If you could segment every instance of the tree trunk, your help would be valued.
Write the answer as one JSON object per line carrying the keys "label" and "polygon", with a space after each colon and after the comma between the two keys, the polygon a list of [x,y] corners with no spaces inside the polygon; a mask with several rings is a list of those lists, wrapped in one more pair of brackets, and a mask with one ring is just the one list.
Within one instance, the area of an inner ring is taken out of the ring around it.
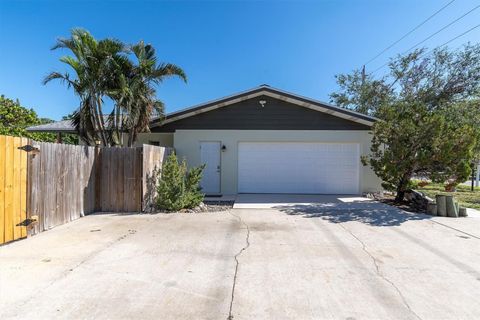
{"label": "tree trunk", "polygon": [[128,147],[132,147],[135,141],[134,129],[132,128],[131,128],[128,134]]}
{"label": "tree trunk", "polygon": [[397,186],[396,193],[395,202],[401,202],[404,200],[405,194],[407,190],[406,189],[407,185],[411,178],[411,173],[405,173]]}
{"label": "tree trunk", "polygon": [[405,191],[403,190],[399,190],[399,188],[397,188],[397,194],[396,192],[395,202],[402,202],[404,199],[405,195]]}

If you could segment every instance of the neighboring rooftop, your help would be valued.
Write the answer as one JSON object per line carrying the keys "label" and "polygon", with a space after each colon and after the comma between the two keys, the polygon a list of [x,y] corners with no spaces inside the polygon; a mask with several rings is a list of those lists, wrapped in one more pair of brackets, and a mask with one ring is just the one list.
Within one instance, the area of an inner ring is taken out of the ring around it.
{"label": "neighboring rooftop", "polygon": [[[58,121],[50,123],[34,126],[28,127],[27,126],[26,131],[31,132],[40,132],[63,133],[76,133],[76,131],[71,120],[61,120],[63,121]],[[151,121],[156,121],[159,117],[155,115],[156,116],[152,116]],[[105,122],[108,123],[108,117],[110,116],[104,116]]]}
{"label": "neighboring rooftop", "polygon": [[76,131],[71,121],[72,120],[63,120],[61,121],[60,121],[29,127],[25,129],[29,132],[43,132],[64,133],[75,133]]}

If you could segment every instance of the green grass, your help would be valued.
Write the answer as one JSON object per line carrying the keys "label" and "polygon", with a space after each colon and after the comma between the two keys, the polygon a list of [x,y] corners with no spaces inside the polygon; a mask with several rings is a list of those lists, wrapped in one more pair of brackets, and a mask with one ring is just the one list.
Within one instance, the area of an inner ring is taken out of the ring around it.
{"label": "green grass", "polygon": [[416,190],[424,193],[431,198],[435,199],[435,195],[439,194],[444,195],[453,195],[455,199],[460,205],[465,207],[470,208],[480,209],[480,187],[475,187],[473,193],[470,186],[458,185],[455,192],[446,192],[443,184],[431,183],[423,187],[417,187]]}

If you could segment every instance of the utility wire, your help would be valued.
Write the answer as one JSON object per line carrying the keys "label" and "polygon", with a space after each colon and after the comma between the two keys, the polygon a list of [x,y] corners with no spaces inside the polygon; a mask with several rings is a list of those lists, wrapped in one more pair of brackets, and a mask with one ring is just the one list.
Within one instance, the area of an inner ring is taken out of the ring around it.
{"label": "utility wire", "polygon": [[405,54],[405,53],[410,51],[423,43],[430,39],[434,36],[441,32],[452,25],[460,20],[477,9],[480,8],[480,5],[477,5],[477,6],[467,12],[458,18],[448,24],[442,28],[423,40],[419,42],[407,50],[402,53],[401,55]]}
{"label": "utility wire", "polygon": [[435,48],[422,55],[427,55],[432,52],[436,49],[444,46],[447,45],[453,41],[457,39],[470,32],[479,27],[480,27],[480,24],[479,24],[475,26],[462,33],[451,39],[439,46],[438,46]]}
{"label": "utility wire", "polygon": [[376,59],[384,53],[390,49],[398,43],[414,32],[446,8],[450,5],[457,0],[452,0],[449,2],[434,13],[431,15],[426,19],[411,30],[404,35],[399,39],[384,49],[375,56],[366,62],[364,65],[365,66]]}
{"label": "utility wire", "polygon": [[[403,55],[408,52],[422,44],[441,32],[460,20],[464,18],[466,16],[479,8],[480,8],[480,5],[477,5],[477,6],[473,8],[459,17],[443,27],[435,32],[429,36],[403,52],[400,54]],[[389,64],[389,61],[388,61],[368,74],[372,74],[376,72],[384,67]],[[454,40],[459,37],[460,37],[476,28],[477,27],[475,27],[471,29],[458,36],[453,39],[449,40],[448,43]]]}
{"label": "utility wire", "polygon": [[[429,51],[421,55],[425,55],[430,53],[436,49],[444,46],[447,45],[457,39],[474,30],[479,27],[480,27],[480,24],[479,24],[475,26],[458,35],[444,43]],[[391,62],[389,61],[387,62],[376,69],[369,74],[373,74],[375,73],[381,69],[386,66]]]}

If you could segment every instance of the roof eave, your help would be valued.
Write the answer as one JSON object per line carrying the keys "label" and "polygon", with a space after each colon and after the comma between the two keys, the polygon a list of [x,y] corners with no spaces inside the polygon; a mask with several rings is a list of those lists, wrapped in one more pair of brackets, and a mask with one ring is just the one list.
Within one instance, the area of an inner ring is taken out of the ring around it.
{"label": "roof eave", "polygon": [[66,129],[36,129],[32,127],[24,129],[28,132],[37,133],[70,133],[74,134],[78,133],[74,130]]}

